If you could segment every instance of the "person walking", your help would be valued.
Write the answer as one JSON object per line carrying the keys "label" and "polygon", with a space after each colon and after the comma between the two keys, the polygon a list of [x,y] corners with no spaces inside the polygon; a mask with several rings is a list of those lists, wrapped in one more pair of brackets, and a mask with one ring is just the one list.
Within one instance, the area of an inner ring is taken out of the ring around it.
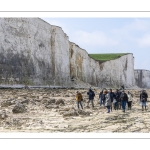
{"label": "person walking", "polygon": [[117,89],[117,92],[119,96],[118,101],[118,109],[121,109],[122,107],[121,101],[120,97],[122,93],[122,91]]}
{"label": "person walking", "polygon": [[106,88],[103,92],[102,96],[101,97],[102,103],[104,106],[105,108],[105,103],[107,91]]}
{"label": "person walking", "polygon": [[99,96],[100,102],[100,106],[105,105],[105,95],[107,95],[103,92],[107,89],[104,88],[100,93]]}
{"label": "person walking", "polygon": [[119,108],[120,96],[120,94],[117,89],[114,93],[114,98],[113,102],[114,106],[114,110],[118,110]]}
{"label": "person walking", "polygon": [[78,91],[77,90],[76,96],[77,106],[79,110],[79,104],[83,110],[82,102],[83,100],[82,94]]}
{"label": "person walking", "polygon": [[102,99],[103,91],[105,90],[102,90],[99,95],[100,105],[101,107],[103,103]]}
{"label": "person walking", "polygon": [[89,96],[88,106],[89,108],[89,104],[91,101],[92,104],[93,109],[94,107],[94,101],[93,103],[95,95],[94,91],[92,91],[91,87],[87,93],[88,97]]}
{"label": "person walking", "polygon": [[146,111],[146,104],[148,96],[146,92],[143,90],[142,91],[140,95],[140,99],[142,107],[142,111],[144,111],[144,106]]}
{"label": "person walking", "polygon": [[113,103],[114,95],[114,93],[112,91],[112,89],[109,90],[111,102],[111,107],[110,108],[112,112]]}
{"label": "person walking", "polygon": [[131,110],[132,104],[133,95],[128,91],[128,110]]}
{"label": "person walking", "polygon": [[124,90],[123,89],[121,96],[120,96],[122,107],[124,113],[126,109],[126,104],[128,101],[128,97]]}
{"label": "person walking", "polygon": [[107,109],[107,113],[110,113],[111,101],[110,92],[109,90],[108,94],[106,90],[107,95],[106,93],[105,99],[106,98],[105,102],[105,106]]}

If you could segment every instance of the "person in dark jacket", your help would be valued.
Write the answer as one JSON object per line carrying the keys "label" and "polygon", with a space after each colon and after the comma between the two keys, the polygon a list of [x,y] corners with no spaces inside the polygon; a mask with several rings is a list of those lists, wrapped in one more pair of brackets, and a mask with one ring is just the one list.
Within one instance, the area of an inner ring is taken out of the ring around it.
{"label": "person in dark jacket", "polygon": [[128,97],[126,93],[124,92],[126,91],[122,91],[122,93],[120,97],[123,111],[124,113],[126,109],[126,104],[128,101]]}
{"label": "person in dark jacket", "polygon": [[120,97],[122,93],[123,92],[117,89],[117,92],[119,96],[118,101],[118,109],[121,109],[122,107],[121,101]]}
{"label": "person in dark jacket", "polygon": [[94,107],[94,102],[93,102],[95,95],[94,91],[92,91],[91,87],[87,93],[88,97],[89,95],[88,107],[90,102],[92,103],[92,107]]}
{"label": "person in dark jacket", "polygon": [[146,111],[146,104],[148,96],[146,92],[143,90],[140,95],[140,99],[142,107],[142,111],[144,111],[144,106]]}
{"label": "person in dark jacket", "polygon": [[101,107],[103,103],[102,98],[103,90],[102,90],[99,95],[100,105]]}
{"label": "person in dark jacket", "polygon": [[109,90],[109,92],[111,101],[111,105],[110,108],[112,112],[113,101],[114,97],[114,92],[113,94],[112,89]]}
{"label": "person in dark jacket", "polygon": [[106,88],[103,92],[102,96],[101,97],[102,102],[105,108],[105,104],[107,91]]}
{"label": "person in dark jacket", "polygon": [[114,106],[114,109],[117,110],[119,109],[120,95],[119,91],[117,89],[114,93],[114,98],[113,102]]}
{"label": "person in dark jacket", "polygon": [[100,93],[99,95],[100,105],[101,106],[105,104],[104,99],[105,101],[104,94],[103,96],[104,92],[103,94],[104,90],[107,90],[104,88]]}

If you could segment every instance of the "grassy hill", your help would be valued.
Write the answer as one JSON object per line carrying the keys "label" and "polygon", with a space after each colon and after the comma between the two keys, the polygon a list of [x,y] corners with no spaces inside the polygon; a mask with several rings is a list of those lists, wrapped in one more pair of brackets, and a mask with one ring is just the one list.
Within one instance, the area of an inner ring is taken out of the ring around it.
{"label": "grassy hill", "polygon": [[89,54],[90,57],[94,59],[102,62],[116,59],[120,57],[128,54],[129,53],[108,53],[106,54]]}

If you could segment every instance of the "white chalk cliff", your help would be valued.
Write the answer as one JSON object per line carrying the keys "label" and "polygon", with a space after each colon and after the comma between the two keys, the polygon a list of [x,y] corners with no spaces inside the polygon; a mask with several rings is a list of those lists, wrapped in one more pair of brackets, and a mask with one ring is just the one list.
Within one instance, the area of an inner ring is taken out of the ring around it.
{"label": "white chalk cliff", "polygon": [[150,71],[148,70],[135,70],[135,78],[136,84],[138,87],[145,88],[150,88]]}
{"label": "white chalk cliff", "polygon": [[135,85],[134,63],[134,59],[133,54],[128,54],[121,57],[117,59],[101,63],[89,57],[88,53],[75,44],[69,41],[68,37],[63,31],[60,27],[55,26],[51,25],[39,18],[0,18],[0,84],[10,84],[12,80],[12,82],[16,84],[41,85],[55,84],[56,85],[69,85],[71,82],[71,78],[75,78],[95,86],[117,86],[124,84],[127,88]]}

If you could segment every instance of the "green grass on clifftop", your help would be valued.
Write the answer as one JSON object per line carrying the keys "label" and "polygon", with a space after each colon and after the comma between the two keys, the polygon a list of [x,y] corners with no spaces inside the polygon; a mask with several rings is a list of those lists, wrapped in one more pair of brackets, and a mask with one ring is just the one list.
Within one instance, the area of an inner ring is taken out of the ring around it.
{"label": "green grass on clifftop", "polygon": [[90,57],[96,60],[100,61],[104,62],[102,61],[107,61],[116,59],[120,57],[128,54],[129,53],[110,53],[106,54],[89,54]]}

